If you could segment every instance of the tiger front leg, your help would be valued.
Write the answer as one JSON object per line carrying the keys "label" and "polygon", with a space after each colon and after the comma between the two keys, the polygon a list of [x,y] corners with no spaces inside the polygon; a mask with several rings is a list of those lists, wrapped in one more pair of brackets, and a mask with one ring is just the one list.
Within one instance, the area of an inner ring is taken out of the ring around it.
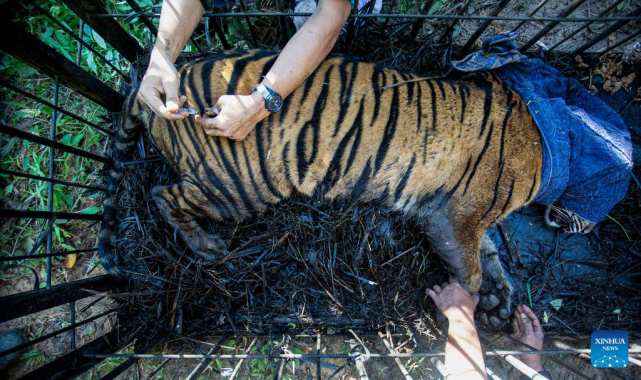
{"label": "tiger front leg", "polygon": [[198,188],[181,183],[168,186],[157,186],[152,189],[152,196],[166,220],[173,226],[195,254],[208,263],[215,262],[228,253],[226,242],[217,234],[212,234],[204,230],[196,220],[197,217],[214,217],[211,213],[207,212],[211,204]]}
{"label": "tiger front leg", "polygon": [[512,287],[507,278],[500,262],[499,255],[495,245],[487,235],[484,235],[480,247],[480,254],[483,273],[483,279],[479,293],[480,297],[479,306],[480,310],[478,314],[479,321],[486,325],[490,325],[497,328],[501,326],[508,320],[511,307],[511,303]]}

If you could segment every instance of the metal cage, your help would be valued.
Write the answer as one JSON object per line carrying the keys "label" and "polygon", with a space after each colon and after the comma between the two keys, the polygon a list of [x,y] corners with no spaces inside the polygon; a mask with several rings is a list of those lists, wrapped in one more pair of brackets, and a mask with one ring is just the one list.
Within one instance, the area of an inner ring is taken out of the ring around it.
{"label": "metal cage", "polygon": [[[286,343],[280,353],[264,354],[249,354],[256,339],[241,349],[242,354],[220,354],[220,346],[229,335],[209,344],[209,352],[191,353],[186,349],[172,354],[149,354],[162,341],[158,339],[147,342],[120,341],[114,331],[76,348],[76,330],[87,323],[116,312],[111,309],[76,322],[76,302],[89,297],[109,297],[117,285],[108,274],[58,285],[52,285],[52,258],[74,254],[80,255],[94,253],[97,249],[91,246],[74,250],[54,251],[52,247],[52,223],[57,220],[83,220],[99,223],[103,215],[57,211],[51,199],[55,186],[69,186],[104,193],[104,186],[57,179],[53,163],[60,151],[86,158],[107,168],[113,161],[107,156],[72,147],[56,140],[58,116],[65,115],[103,134],[103,140],[107,142],[114,137],[114,130],[97,124],[59,106],[59,88],[62,84],[102,108],[112,116],[114,127],[124,96],[79,66],[80,49],[90,49],[127,83],[129,76],[83,40],[83,24],[87,25],[133,65],[146,54],[145,49],[122,26],[116,19],[135,19],[147,27],[152,36],[158,32],[151,19],[159,17],[158,7],[143,9],[133,0],[126,0],[133,10],[132,14],[109,14],[102,2],[95,0],[61,0],[81,19],[80,30],[72,31],[39,5],[31,10],[45,16],[77,42],[78,56],[76,62],[69,60],[22,27],[15,19],[25,9],[18,1],[10,0],[0,5],[2,22],[8,25],[7,38],[0,39],[0,49],[54,79],[53,98],[46,99],[18,87],[3,79],[2,86],[52,109],[49,138],[45,138],[7,125],[0,125],[0,134],[49,148],[49,173],[44,176],[0,168],[0,174],[14,178],[26,178],[47,183],[50,199],[45,210],[1,209],[0,218],[28,218],[44,220],[41,238],[28,254],[0,257],[1,263],[19,263],[27,259],[43,260],[46,266],[44,286],[1,298],[0,323],[67,304],[71,320],[68,326],[0,353],[1,357],[67,333],[72,337],[69,352],[25,375],[25,379],[63,379],[76,377],[107,358],[126,358],[102,379],[114,379],[139,361],[149,359],[201,359],[187,378],[194,379],[203,371],[211,359],[228,359],[238,361],[224,376],[235,378],[243,361],[251,359],[273,359],[281,363],[277,378],[282,378],[284,365],[295,358],[316,364],[315,377],[321,379],[321,367],[334,369],[338,366],[327,363],[327,359],[340,359],[355,365],[361,379],[367,379],[366,360],[393,358],[406,379],[412,379],[403,362],[410,358],[430,358],[429,365],[446,378],[447,373],[442,360],[443,352],[431,351],[415,332],[394,335],[397,339],[413,340],[419,349],[412,353],[399,353],[381,331],[348,335],[353,350],[348,353],[321,353],[322,334],[294,337],[308,340],[316,352],[309,354],[296,354],[286,350]],[[449,14],[402,14],[398,13],[358,14],[354,11],[350,17],[343,46],[346,52],[350,51],[358,25],[354,18],[376,18],[384,28],[409,27],[417,30],[428,20],[441,20],[439,27],[431,34],[447,36],[460,20],[476,20],[478,25],[464,42],[450,43],[455,54],[468,53],[495,20],[515,22],[517,28],[528,22],[538,22],[544,25],[537,34],[521,45],[521,50],[546,55],[558,50],[571,37],[593,24],[602,25],[602,32],[564,53],[573,56],[583,54],[604,54],[635,42],[640,33],[641,10],[638,6],[628,13],[617,12],[617,7],[626,1],[615,1],[604,11],[594,17],[577,17],[572,14],[587,1],[575,0],[552,16],[541,16],[537,13],[549,0],[543,0],[525,17],[501,16],[502,11],[510,4],[510,0],[497,0],[487,15],[471,15],[466,12],[473,1],[467,0]],[[259,18],[278,18],[281,27],[278,41],[283,45],[292,34],[284,18],[292,16],[306,16],[310,14],[286,12],[282,1],[277,1],[279,12],[248,12],[243,0],[238,11],[221,13],[213,11],[207,0],[202,0],[208,12],[203,17],[207,46],[202,46],[192,38],[195,48],[200,51],[211,50],[213,38],[225,49],[232,48],[218,20],[236,18],[251,31],[246,40],[256,47],[254,24]],[[536,375],[513,355],[525,352],[499,350],[493,342],[495,337],[482,334],[487,356],[499,356],[530,378]],[[536,42],[551,33],[558,24],[572,24],[575,30],[570,36],[556,39],[555,44],[543,51]],[[560,343],[558,350],[542,351],[544,355],[578,355],[584,357],[589,350],[576,349]],[[556,362],[578,377],[590,378],[582,372],[550,356]],[[385,351],[371,352],[366,342],[379,341],[386,347]],[[613,33],[622,31],[627,25],[626,34],[615,43],[605,41]],[[624,379],[630,376],[612,370],[612,376]],[[134,347],[129,352],[118,353],[121,347]],[[488,374],[493,378],[499,378],[489,367]],[[632,357],[629,362],[640,365],[641,361]],[[393,9],[395,0],[391,0],[386,9]],[[44,253],[34,253],[44,245]],[[281,337],[282,342],[291,337]],[[629,352],[641,353],[638,349]]]}

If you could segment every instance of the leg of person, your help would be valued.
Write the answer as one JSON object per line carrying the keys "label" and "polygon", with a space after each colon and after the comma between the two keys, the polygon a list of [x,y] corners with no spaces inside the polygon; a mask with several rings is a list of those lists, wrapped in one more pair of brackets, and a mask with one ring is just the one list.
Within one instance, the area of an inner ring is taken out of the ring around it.
{"label": "leg of person", "polygon": [[152,196],[166,220],[176,229],[182,238],[199,257],[211,263],[227,253],[227,244],[216,234],[206,232],[197,221],[200,216],[217,220],[223,220],[223,213],[217,208],[217,204],[222,205],[219,194],[214,189],[206,189],[213,194],[204,194],[203,190],[183,181],[176,184],[167,186],[157,186],[152,189]]}

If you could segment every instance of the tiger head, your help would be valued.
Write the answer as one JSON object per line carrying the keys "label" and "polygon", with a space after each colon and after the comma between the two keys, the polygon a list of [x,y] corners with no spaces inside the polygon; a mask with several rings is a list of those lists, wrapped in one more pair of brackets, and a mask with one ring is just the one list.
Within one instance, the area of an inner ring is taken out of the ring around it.
{"label": "tiger head", "polygon": [[587,234],[597,225],[582,218],[573,212],[561,206],[555,205],[548,205],[545,212],[545,220],[548,225],[555,228],[561,228],[564,233],[580,233]]}

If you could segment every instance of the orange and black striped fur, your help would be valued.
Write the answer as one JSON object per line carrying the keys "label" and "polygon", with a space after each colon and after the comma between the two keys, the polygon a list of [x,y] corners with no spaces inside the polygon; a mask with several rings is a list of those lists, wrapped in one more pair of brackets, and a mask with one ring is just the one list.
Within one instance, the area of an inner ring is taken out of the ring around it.
{"label": "orange and black striped fur", "polygon": [[[421,222],[433,247],[447,263],[458,280],[472,293],[478,292],[482,284],[481,251],[494,252],[488,239],[482,244],[486,230],[514,210],[530,202],[539,188],[542,156],[539,132],[522,98],[492,74],[476,75],[460,80],[434,79],[397,84],[410,80],[415,76],[340,57],[329,57],[308,80],[287,98],[281,111],[264,119],[244,141],[208,137],[192,118],[173,123],[155,116],[132,95],[124,106],[116,152],[125,150],[134,143],[136,119],[144,122],[162,154],[182,176],[179,183],[152,189],[154,198],[167,220],[176,228],[195,253],[208,260],[221,255],[227,246],[220,238],[204,231],[195,220],[204,216],[220,221],[239,220],[264,211],[266,207],[297,193],[325,199],[346,198],[361,202],[370,201],[388,209],[401,211]],[[181,92],[189,97],[186,106],[199,110],[213,105],[222,94],[249,94],[277,57],[273,52],[253,51],[217,55],[185,65],[181,70]],[[492,272],[488,281],[508,293],[501,307],[509,307],[509,290],[495,255],[486,265]],[[118,169],[112,179],[118,180]]]}

